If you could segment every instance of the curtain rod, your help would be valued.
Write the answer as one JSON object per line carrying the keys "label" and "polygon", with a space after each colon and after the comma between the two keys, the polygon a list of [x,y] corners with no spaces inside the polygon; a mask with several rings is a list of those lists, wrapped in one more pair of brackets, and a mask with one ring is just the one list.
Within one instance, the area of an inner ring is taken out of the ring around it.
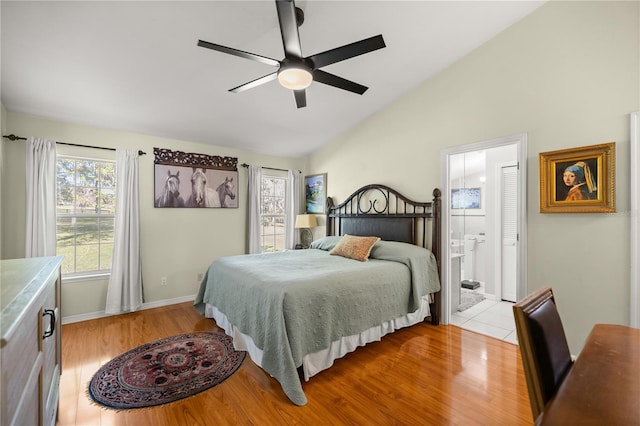
{"label": "curtain rod", "polygon": [[[268,167],[261,166],[261,168],[270,170],[283,171],[289,171],[285,169]],[[242,163],[241,166],[245,168],[248,168],[249,166],[250,165],[246,163]],[[299,172],[297,173],[302,173],[301,170],[296,170]]]}
{"label": "curtain rod", "polygon": [[[63,142],[55,141],[56,144],[66,145],[70,146],[81,147],[107,150],[114,151],[117,149],[113,148],[103,147],[86,145],[78,144]],[[7,138],[12,141],[19,140],[27,140],[27,138],[14,135],[13,133],[9,135],[3,135],[3,138]],[[140,150],[138,152],[139,155],[146,155],[146,153]]]}

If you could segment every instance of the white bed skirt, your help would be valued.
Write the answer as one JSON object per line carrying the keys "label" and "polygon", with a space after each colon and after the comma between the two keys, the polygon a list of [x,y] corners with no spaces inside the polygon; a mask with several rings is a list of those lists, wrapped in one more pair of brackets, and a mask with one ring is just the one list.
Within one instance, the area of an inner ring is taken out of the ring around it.
{"label": "white bed skirt", "polygon": [[[428,296],[424,296],[421,305],[417,311],[373,327],[358,334],[342,338],[332,343],[329,348],[304,356],[303,361],[303,369],[305,381],[322,371],[332,366],[334,361],[355,350],[360,346],[364,346],[368,343],[381,340],[382,337],[399,329],[419,323],[430,315]],[[214,319],[219,327],[225,330],[226,334],[232,337],[235,349],[247,351],[254,363],[262,367],[263,350],[257,347],[251,337],[242,333],[232,324],[228,321],[227,317],[214,306],[207,303],[205,310],[205,317]]]}

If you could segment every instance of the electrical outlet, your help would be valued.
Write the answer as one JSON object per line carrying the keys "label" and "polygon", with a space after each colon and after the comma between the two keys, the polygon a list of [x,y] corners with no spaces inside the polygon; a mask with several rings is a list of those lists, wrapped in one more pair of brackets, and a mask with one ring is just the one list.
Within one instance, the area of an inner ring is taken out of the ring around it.
{"label": "electrical outlet", "polygon": [[162,286],[166,286],[167,284],[167,277],[161,277],[161,284]]}
{"label": "electrical outlet", "polygon": [[197,281],[198,283],[202,282],[204,273],[198,273],[197,276]]}

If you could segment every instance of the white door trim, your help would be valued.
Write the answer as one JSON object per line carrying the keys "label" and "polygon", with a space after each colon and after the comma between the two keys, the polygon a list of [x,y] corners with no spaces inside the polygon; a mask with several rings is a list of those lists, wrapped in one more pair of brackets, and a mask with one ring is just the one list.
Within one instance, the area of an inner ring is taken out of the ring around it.
{"label": "white door trim", "polygon": [[630,326],[640,328],[640,198],[639,194],[640,188],[640,171],[638,165],[640,161],[640,111],[630,113],[630,142],[631,158],[630,162],[631,182],[630,186],[631,194],[631,233],[630,262],[631,266],[630,283]]}
{"label": "white door trim", "polygon": [[449,280],[451,273],[450,251],[451,239],[449,231],[450,225],[450,179],[449,156],[466,152],[483,150],[507,145],[516,144],[517,148],[517,158],[519,170],[518,195],[518,233],[521,248],[518,253],[517,292],[518,299],[523,298],[527,292],[526,280],[527,276],[527,225],[527,137],[526,133],[514,135],[445,149],[441,150],[441,164],[442,212],[442,231],[441,262],[441,323],[450,324],[451,308],[451,292]]}

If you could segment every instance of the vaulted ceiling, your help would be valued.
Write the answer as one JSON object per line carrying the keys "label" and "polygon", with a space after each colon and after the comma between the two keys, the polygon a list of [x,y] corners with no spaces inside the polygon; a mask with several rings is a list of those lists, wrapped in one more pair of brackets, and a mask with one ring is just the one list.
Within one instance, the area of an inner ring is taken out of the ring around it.
{"label": "vaulted ceiling", "polygon": [[249,1],[1,1],[1,101],[8,110],[70,122],[224,146],[230,146],[274,155],[298,157],[308,154],[380,110],[536,9],[543,1],[302,1],[295,2],[305,13],[304,23],[298,30],[304,57],[382,33],[386,48],[328,66],[322,69],[370,88],[362,96],[315,82],[307,90],[307,108],[297,109],[292,92],[275,81],[238,94],[227,90],[274,71],[270,66],[196,46],[199,39],[277,59],[284,57],[274,0]]}

